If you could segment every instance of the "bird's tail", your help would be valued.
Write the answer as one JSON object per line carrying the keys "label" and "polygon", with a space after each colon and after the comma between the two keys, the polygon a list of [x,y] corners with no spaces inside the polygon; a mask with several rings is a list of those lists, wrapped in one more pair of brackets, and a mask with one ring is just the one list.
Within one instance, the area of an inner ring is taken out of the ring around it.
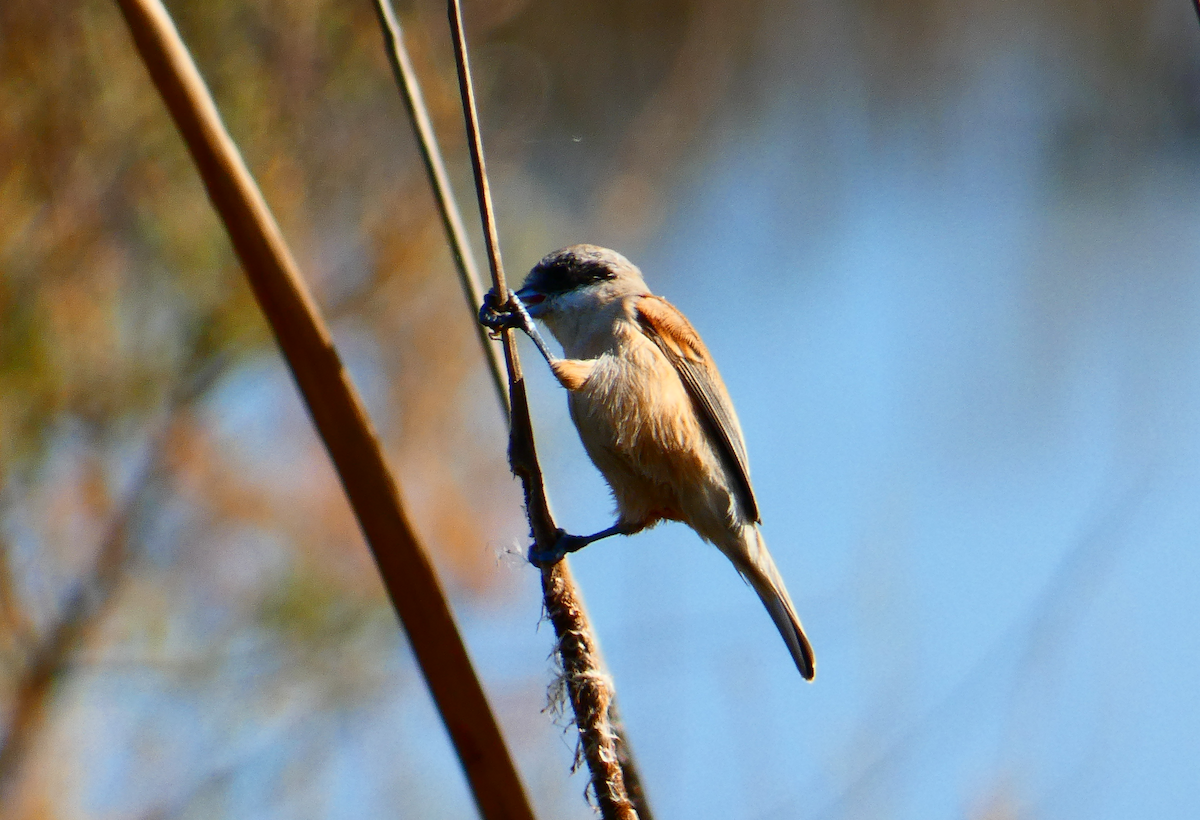
{"label": "bird's tail", "polygon": [[748,523],[743,529],[743,536],[738,555],[728,554],[738,570],[758,594],[784,640],[802,676],[811,681],[815,674],[815,662],[813,652],[782,578],[777,569],[756,526]]}

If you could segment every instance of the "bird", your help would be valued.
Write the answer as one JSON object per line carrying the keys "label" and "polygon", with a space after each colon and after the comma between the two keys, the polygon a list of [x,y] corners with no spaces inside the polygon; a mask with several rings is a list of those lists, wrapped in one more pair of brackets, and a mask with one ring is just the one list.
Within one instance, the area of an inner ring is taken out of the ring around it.
{"label": "bird", "polygon": [[[520,328],[530,336],[568,396],[569,411],[586,452],[611,489],[618,519],[611,527],[584,537],[561,532],[553,549],[530,552],[535,563],[551,563],[591,543],[616,534],[631,535],[664,521],[680,521],[721,551],[756,592],[781,635],[802,677],[811,681],[816,673],[813,651],[784,582],[759,531],[761,516],[751,483],[744,437],[731,400],[712,358],[693,325],[667,300],[650,292],[639,268],[617,251],[582,243],[551,252],[538,262],[506,304],[500,304],[494,289],[486,295],[479,320],[491,329]],[[542,321],[562,347],[563,358],[553,356],[532,320]]]}

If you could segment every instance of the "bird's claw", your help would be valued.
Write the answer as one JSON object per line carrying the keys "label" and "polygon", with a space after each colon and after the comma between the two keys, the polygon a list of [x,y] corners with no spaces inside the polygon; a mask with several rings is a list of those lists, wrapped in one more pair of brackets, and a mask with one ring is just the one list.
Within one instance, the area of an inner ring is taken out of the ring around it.
{"label": "bird's claw", "polygon": [[539,550],[536,542],[529,547],[528,559],[530,563],[540,568],[551,566],[559,562],[569,553],[577,551],[588,544],[590,540],[583,536],[573,535],[558,527],[554,543],[549,550]]}
{"label": "bird's claw", "polygon": [[479,314],[479,322],[493,332],[514,327],[520,325],[520,316],[511,301],[506,305],[501,305],[494,289],[486,292]]}
{"label": "bird's claw", "polygon": [[514,293],[510,291],[509,301],[501,305],[494,289],[485,294],[483,304],[480,309],[479,316],[479,322],[495,334],[506,329],[519,328],[529,333],[532,326],[532,321],[523,305]]}

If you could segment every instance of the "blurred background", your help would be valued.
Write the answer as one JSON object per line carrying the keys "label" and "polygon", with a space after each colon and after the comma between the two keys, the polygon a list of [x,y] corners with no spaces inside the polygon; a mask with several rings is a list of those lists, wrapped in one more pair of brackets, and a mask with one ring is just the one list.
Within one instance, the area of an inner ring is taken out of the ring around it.
{"label": "blurred background", "polygon": [[[548,250],[583,240],[619,248],[698,326],[722,369],[744,424],[765,533],[817,648],[818,681],[804,685],[760,604],[723,558],[680,524],[592,546],[572,560],[608,657],[651,802],[660,818],[1186,818],[1200,801],[1200,276],[1200,28],[1187,0],[736,2],[729,1],[468,2],[466,14],[507,268],[515,280]],[[0,816],[7,818],[474,817],[462,775],[335,478],[183,147],[134,52],[114,3],[4,1],[0,13]],[[520,560],[526,542],[518,489],[505,468],[504,431],[368,2],[215,0],[168,4],[319,300],[385,441],[408,507],[433,555],[541,817],[590,818],[582,775],[568,776],[574,741],[545,709],[553,631],[541,622],[537,575]],[[579,533],[610,524],[611,502],[576,439],[560,391],[527,348],[541,451],[561,523]],[[398,9],[462,198],[472,201],[443,4],[418,0]]]}

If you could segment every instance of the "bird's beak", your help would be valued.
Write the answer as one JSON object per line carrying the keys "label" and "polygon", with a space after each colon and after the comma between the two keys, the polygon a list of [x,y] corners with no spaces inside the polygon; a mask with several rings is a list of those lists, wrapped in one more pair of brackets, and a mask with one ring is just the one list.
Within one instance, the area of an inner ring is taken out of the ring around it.
{"label": "bird's beak", "polygon": [[532,318],[538,318],[544,311],[544,304],[546,297],[544,294],[531,287],[525,287],[515,292],[515,296],[521,301]]}

